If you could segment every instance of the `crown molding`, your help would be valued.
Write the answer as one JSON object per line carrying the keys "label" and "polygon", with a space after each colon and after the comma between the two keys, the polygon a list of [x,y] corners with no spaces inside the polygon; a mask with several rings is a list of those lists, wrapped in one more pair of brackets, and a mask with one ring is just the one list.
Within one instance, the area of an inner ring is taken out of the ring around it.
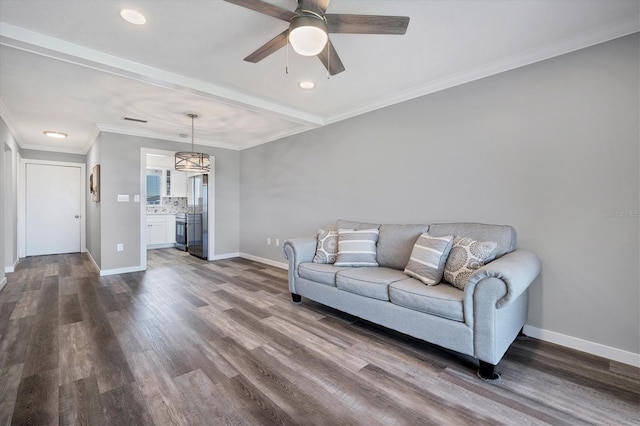
{"label": "crown molding", "polygon": [[636,15],[608,26],[602,27],[552,43],[547,44],[512,56],[495,61],[415,87],[375,101],[326,117],[325,124],[330,124],[402,102],[450,88],[497,74],[535,63],[632,34],[640,31],[640,22]]}
{"label": "crown molding", "polygon": [[86,151],[79,149],[72,149],[58,146],[54,147],[46,145],[32,144],[21,145],[21,149],[28,150],[35,150],[51,152],[71,154],[86,155]]}
{"label": "crown molding", "polygon": [[132,79],[164,88],[199,96],[230,105],[269,115],[278,118],[306,125],[321,125],[325,123],[322,117],[292,108],[218,85],[151,67],[132,61],[121,58],[6,23],[1,23],[0,28],[0,44],[32,53]]}

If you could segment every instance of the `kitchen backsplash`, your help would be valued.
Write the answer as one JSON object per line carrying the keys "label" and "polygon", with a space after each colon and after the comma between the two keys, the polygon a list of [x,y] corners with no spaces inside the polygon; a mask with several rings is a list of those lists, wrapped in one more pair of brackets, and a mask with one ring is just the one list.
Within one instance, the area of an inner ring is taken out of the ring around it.
{"label": "kitchen backsplash", "polygon": [[171,214],[182,213],[187,212],[187,197],[161,197],[161,205],[155,206],[147,206],[147,214]]}

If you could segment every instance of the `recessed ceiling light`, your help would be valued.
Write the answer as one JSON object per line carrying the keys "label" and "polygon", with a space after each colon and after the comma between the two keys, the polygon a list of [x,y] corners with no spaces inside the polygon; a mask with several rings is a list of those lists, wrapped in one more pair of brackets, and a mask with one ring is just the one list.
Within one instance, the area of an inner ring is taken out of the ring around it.
{"label": "recessed ceiling light", "polygon": [[43,132],[46,136],[54,138],[63,139],[67,137],[68,135],[65,133],[57,131],[45,131]]}
{"label": "recessed ceiling light", "polygon": [[315,83],[311,81],[303,81],[299,83],[299,87],[303,89],[312,89],[315,87]]}
{"label": "recessed ceiling light", "polygon": [[132,24],[138,25],[142,25],[146,23],[146,18],[139,12],[129,9],[124,9],[120,11],[120,15],[123,19]]}

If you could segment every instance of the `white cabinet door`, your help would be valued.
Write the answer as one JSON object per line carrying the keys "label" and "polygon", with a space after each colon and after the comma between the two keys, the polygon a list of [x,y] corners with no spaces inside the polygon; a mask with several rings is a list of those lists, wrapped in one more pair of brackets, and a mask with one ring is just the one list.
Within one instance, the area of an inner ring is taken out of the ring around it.
{"label": "white cabinet door", "polygon": [[175,215],[166,215],[166,237],[165,239],[167,243],[175,243],[176,241],[176,220]]}
{"label": "white cabinet door", "polygon": [[187,197],[187,176],[185,172],[177,171],[171,171],[171,196],[176,197]]}
{"label": "white cabinet door", "polygon": [[166,222],[165,215],[147,215],[148,239],[148,244],[152,245],[155,244],[162,244],[166,242]]}

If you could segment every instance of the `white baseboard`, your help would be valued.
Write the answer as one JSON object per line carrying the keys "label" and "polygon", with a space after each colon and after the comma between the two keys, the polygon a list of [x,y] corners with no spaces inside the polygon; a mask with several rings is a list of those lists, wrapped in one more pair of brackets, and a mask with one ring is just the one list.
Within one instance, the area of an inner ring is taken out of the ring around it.
{"label": "white baseboard", "polygon": [[269,259],[256,256],[244,253],[239,253],[240,257],[250,260],[262,263],[282,269],[288,270],[288,264],[286,263],[274,261]]}
{"label": "white baseboard", "polygon": [[15,272],[15,269],[19,263],[19,257],[18,260],[17,258],[12,266],[6,266],[4,272],[7,273],[11,273]]}
{"label": "white baseboard", "polygon": [[175,248],[176,243],[163,243],[159,244],[150,244],[145,247],[148,249],[152,249],[171,248]]}
{"label": "white baseboard", "polygon": [[619,349],[593,342],[555,332],[527,325],[525,325],[523,330],[525,335],[559,345],[602,357],[625,364],[640,368],[640,354],[635,353]]}
{"label": "white baseboard", "polygon": [[240,253],[236,252],[234,253],[228,253],[216,255],[209,257],[208,260],[211,261],[229,259],[231,258],[240,257]]}
{"label": "white baseboard", "polygon": [[125,273],[144,271],[146,268],[142,266],[138,266],[122,268],[118,268],[105,270],[100,269],[95,260],[92,256],[90,252],[86,251],[93,265],[96,269],[100,276],[106,276]]}
{"label": "white baseboard", "polygon": [[2,291],[2,289],[6,286],[7,282],[7,278],[5,277],[3,277],[1,281],[0,279],[0,291]]}
{"label": "white baseboard", "polygon": [[105,270],[100,270],[99,274],[101,275],[99,276],[107,276],[111,275],[127,273],[143,271],[147,269],[146,268],[142,266],[132,266],[134,267],[117,268]]}

